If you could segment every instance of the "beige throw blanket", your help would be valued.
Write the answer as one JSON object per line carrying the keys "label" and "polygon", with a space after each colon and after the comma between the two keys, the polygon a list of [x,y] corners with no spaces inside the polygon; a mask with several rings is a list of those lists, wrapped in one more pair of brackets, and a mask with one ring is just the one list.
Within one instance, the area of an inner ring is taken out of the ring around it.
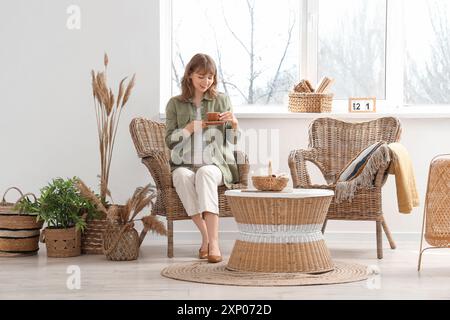
{"label": "beige throw blanket", "polygon": [[409,154],[405,147],[399,143],[392,143],[387,146],[389,147],[392,161],[388,172],[395,175],[398,206],[399,212],[404,213],[410,213],[414,207],[419,207],[419,197],[418,195],[413,167]]}

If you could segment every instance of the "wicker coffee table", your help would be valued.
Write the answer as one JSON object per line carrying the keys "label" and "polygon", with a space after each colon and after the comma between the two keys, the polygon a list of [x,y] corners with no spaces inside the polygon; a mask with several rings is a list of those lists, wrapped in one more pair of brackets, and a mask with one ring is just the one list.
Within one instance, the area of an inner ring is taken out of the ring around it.
{"label": "wicker coffee table", "polygon": [[289,272],[319,273],[333,270],[334,266],[330,254],[323,237],[321,229],[334,193],[328,190],[308,189],[293,189],[292,192],[268,192],[229,190],[225,193],[239,230],[239,236],[235,244],[228,262],[227,268],[231,270],[254,272],[272,272],[276,273]]}

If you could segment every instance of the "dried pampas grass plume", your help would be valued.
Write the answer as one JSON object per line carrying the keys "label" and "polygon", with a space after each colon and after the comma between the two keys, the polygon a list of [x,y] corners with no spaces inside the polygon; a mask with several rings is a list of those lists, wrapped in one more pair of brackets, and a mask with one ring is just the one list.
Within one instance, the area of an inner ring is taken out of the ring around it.
{"label": "dried pampas grass plume", "polygon": [[166,236],[167,235],[167,231],[164,224],[160,221],[158,220],[156,216],[152,215],[150,215],[143,218],[142,217],[143,226],[144,224],[144,228],[145,232],[152,231],[160,235]]}
{"label": "dried pampas grass plume", "polygon": [[107,210],[101,202],[97,197],[85,184],[81,179],[78,179],[76,185],[82,196],[88,200],[89,200],[96,206],[97,210],[105,214],[107,214]]}
{"label": "dried pampas grass plume", "polygon": [[121,107],[123,107],[127,102],[131,94],[131,92],[135,84],[135,74],[133,74],[133,76],[129,83],[128,84],[127,88],[126,88],[123,100]]}
{"label": "dried pampas grass plume", "polygon": [[152,231],[160,235],[167,236],[167,231],[163,223],[156,218],[156,216],[150,215],[141,219],[143,223],[144,227],[144,228],[141,232],[139,239],[139,242],[141,245],[146,235],[149,231]]}
{"label": "dried pampas grass plume", "polygon": [[104,64],[105,68],[107,68],[109,60],[107,53],[105,53],[104,56]]}
{"label": "dried pampas grass plume", "polygon": [[115,140],[122,110],[125,105],[128,101],[131,95],[132,90],[135,84],[135,74],[126,86],[125,84],[127,76],[120,81],[118,94],[114,95],[112,89],[108,87],[107,80],[107,69],[109,62],[109,58],[106,52],[103,58],[104,70],[100,72],[91,71],[92,89],[96,114],[98,136],[99,142],[101,168],[100,179],[100,196],[102,201],[106,202],[106,196],[110,196],[108,188],[109,176]]}

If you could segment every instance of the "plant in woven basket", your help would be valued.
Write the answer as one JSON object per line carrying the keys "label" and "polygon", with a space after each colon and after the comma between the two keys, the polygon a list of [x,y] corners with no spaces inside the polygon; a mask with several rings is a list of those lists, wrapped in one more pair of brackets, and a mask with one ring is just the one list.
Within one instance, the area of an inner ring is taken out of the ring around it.
{"label": "plant in woven basket", "polygon": [[99,144],[101,168],[100,181],[100,198],[104,204],[107,196],[112,196],[108,188],[109,176],[114,145],[121,113],[124,107],[128,101],[135,83],[135,76],[134,74],[125,86],[125,82],[128,77],[123,78],[119,84],[117,96],[115,96],[112,89],[107,85],[107,68],[109,61],[107,54],[105,52],[104,59],[104,72],[99,72],[91,71],[93,96],[96,115]]}
{"label": "plant in woven basket", "polygon": [[[70,228],[74,227],[78,230],[84,231],[86,224],[83,214],[90,218],[95,217],[97,213],[93,202],[83,197],[76,187],[78,179],[79,178],[75,177],[70,179],[57,178],[52,180],[49,184],[41,189],[41,195],[38,200],[37,209],[38,219],[47,223],[47,227],[52,228]],[[25,202],[22,206],[29,206]]]}

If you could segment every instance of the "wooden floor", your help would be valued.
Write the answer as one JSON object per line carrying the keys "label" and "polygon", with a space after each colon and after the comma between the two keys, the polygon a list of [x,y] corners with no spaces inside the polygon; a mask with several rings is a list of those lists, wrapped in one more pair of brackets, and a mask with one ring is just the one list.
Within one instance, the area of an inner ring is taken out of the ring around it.
{"label": "wooden floor", "polygon": [[[190,241],[175,241],[175,258],[169,259],[165,257],[166,248],[164,240],[147,239],[142,248],[140,258],[132,262],[109,262],[102,256],[88,255],[64,259],[47,258],[44,246],[42,246],[38,256],[21,258],[0,258],[0,299],[188,299],[286,299],[290,300],[305,299],[450,299],[450,249],[432,250],[425,253],[422,272],[417,273],[418,241],[397,241],[397,250],[390,250],[385,240],[384,260],[376,260],[375,236],[372,241],[351,239],[343,240],[327,240],[333,259],[337,260],[361,263],[379,270],[380,274],[371,276],[368,281],[345,284],[295,287],[267,287],[263,289],[256,287],[242,287],[200,284],[169,279],[160,276],[160,271],[167,265],[179,262],[194,261],[199,244]],[[69,276],[66,269],[72,265],[79,266],[81,273],[81,288],[69,290],[66,284]],[[222,250],[225,256],[229,255],[234,242],[230,240],[222,240]]]}

